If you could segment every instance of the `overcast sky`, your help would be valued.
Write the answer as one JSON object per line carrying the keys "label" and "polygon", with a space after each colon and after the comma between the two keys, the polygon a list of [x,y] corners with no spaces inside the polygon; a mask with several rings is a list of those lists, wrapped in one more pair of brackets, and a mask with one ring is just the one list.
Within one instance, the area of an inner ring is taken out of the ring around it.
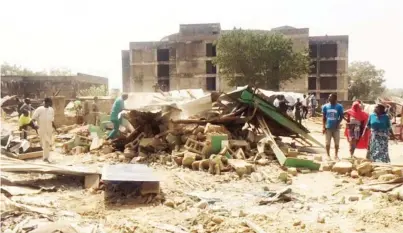
{"label": "overcast sky", "polygon": [[159,1],[123,0],[107,1],[97,0],[0,0],[0,61],[25,66],[34,70],[40,70],[61,67],[70,69],[74,72],[79,72],[108,77],[110,86],[121,89],[121,49],[128,49],[129,41],[145,41],[160,40],[163,36],[177,32],[180,24],[221,22],[221,28],[230,29],[235,26],[247,29],[268,29],[285,25],[310,28],[310,35],[349,35],[349,61],[369,61],[378,67],[384,69],[388,87],[403,87],[402,67],[403,63],[403,4],[393,0],[384,1],[366,0],[260,0],[237,1],[211,0],[196,1],[184,0]]}

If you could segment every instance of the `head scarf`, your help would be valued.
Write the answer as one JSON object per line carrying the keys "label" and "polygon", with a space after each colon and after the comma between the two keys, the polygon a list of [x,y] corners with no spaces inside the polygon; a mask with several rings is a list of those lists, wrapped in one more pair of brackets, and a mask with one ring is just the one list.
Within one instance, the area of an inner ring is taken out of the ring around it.
{"label": "head scarf", "polygon": [[357,101],[355,101],[352,106],[348,111],[347,109],[347,113],[351,116],[360,121],[366,121],[368,117],[368,114],[363,111],[362,110],[359,102]]}

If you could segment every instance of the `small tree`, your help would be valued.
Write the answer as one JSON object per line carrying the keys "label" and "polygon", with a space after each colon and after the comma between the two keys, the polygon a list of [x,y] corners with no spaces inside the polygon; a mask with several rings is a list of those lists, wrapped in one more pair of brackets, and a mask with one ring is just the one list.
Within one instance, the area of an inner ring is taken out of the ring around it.
{"label": "small tree", "polygon": [[246,30],[234,29],[233,31],[221,35],[217,43],[217,56],[213,61],[219,68],[220,75],[227,79],[230,86],[253,85],[275,90],[279,90],[281,82],[299,78],[304,74],[308,73],[309,69],[309,59],[307,51],[301,52],[297,52],[293,50],[293,44],[291,40],[286,38],[280,34],[272,34]]}
{"label": "small tree", "polygon": [[385,81],[384,76],[384,70],[378,69],[372,64],[367,61],[363,62],[355,62],[351,63],[348,70],[349,86],[349,99],[357,98],[364,100],[374,100],[378,97],[383,94],[385,90],[384,83]]}

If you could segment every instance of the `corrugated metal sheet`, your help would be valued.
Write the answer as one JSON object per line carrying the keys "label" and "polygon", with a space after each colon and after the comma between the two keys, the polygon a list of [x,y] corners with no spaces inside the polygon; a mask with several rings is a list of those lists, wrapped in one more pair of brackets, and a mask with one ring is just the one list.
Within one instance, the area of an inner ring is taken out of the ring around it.
{"label": "corrugated metal sheet", "polygon": [[126,181],[137,182],[141,181],[152,182],[159,182],[158,178],[153,172],[151,168],[143,164],[118,164],[114,165],[104,165],[102,173],[102,181]]}

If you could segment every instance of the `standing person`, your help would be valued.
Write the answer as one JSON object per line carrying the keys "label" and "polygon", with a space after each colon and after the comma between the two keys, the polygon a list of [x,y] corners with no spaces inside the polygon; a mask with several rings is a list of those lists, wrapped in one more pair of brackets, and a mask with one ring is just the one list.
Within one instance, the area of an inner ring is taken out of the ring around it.
{"label": "standing person", "polygon": [[274,101],[273,100],[273,105],[278,108],[279,108],[280,100],[279,101],[280,95],[276,95],[276,97]]}
{"label": "standing person", "polygon": [[52,143],[52,136],[53,128],[58,134],[58,132],[54,123],[54,110],[52,107],[52,100],[48,97],[44,99],[44,106],[41,106],[36,109],[32,117],[32,119],[37,121],[39,126],[39,135],[43,152],[43,160],[46,162],[50,162],[49,159],[49,155]]}
{"label": "standing person", "polygon": [[112,107],[111,116],[111,122],[113,123],[114,127],[114,128],[110,133],[107,138],[108,139],[115,139],[119,132],[119,126],[120,126],[122,122],[122,118],[119,118],[119,114],[123,109],[124,111],[124,101],[127,100],[128,96],[127,94],[122,94],[121,97],[117,98],[114,103]]}
{"label": "standing person", "polygon": [[330,156],[330,149],[331,139],[333,138],[335,146],[335,158],[338,159],[338,155],[340,138],[340,124],[343,119],[344,110],[342,105],[337,103],[337,97],[334,93],[329,96],[329,103],[325,104],[322,108],[323,118],[323,132],[326,136],[326,151],[329,158]]}
{"label": "standing person", "polygon": [[19,116],[21,116],[21,114],[22,114],[20,109],[24,103],[23,104],[23,100],[22,102],[18,97],[16,97],[17,105],[17,111]]}
{"label": "standing person", "polygon": [[370,142],[369,149],[367,154],[367,158],[375,162],[380,162],[389,163],[390,161],[388,150],[389,133],[391,133],[393,139],[394,139],[394,135],[391,128],[390,118],[386,113],[384,105],[378,104],[375,108],[374,113],[370,114],[367,126],[371,131]]}
{"label": "standing person", "polygon": [[82,103],[79,99],[76,99],[74,102],[74,108],[76,115],[76,124],[80,124],[79,125],[84,123],[84,111]]}
{"label": "standing person", "polygon": [[303,119],[307,119],[308,110],[309,102],[309,97],[308,97],[305,95],[303,95],[302,110],[302,117]]}
{"label": "standing person", "polygon": [[93,119],[95,125],[98,125],[99,108],[98,105],[98,97],[95,96],[93,100],[93,102],[91,106],[92,115],[90,115],[94,118]]}
{"label": "standing person", "polygon": [[288,101],[286,100],[284,95],[279,95],[279,102],[278,107],[283,114],[287,114],[288,104],[287,106]]}
{"label": "standing person", "polygon": [[301,110],[303,106],[303,105],[300,100],[301,99],[297,98],[297,101],[295,105],[295,120],[300,124],[302,124],[302,118],[303,114],[301,114]]}
{"label": "standing person", "polygon": [[311,103],[311,116],[314,117],[316,116],[315,112],[317,107],[317,103],[318,105],[315,94],[312,94],[310,99]]}
{"label": "standing person", "polygon": [[345,135],[350,145],[350,154],[353,158],[355,149],[367,149],[368,147],[369,136],[368,132],[363,134],[366,125],[368,120],[368,114],[361,110],[361,106],[359,101],[355,101],[350,109],[345,112],[345,118],[344,118],[347,122],[347,126],[345,131]]}

